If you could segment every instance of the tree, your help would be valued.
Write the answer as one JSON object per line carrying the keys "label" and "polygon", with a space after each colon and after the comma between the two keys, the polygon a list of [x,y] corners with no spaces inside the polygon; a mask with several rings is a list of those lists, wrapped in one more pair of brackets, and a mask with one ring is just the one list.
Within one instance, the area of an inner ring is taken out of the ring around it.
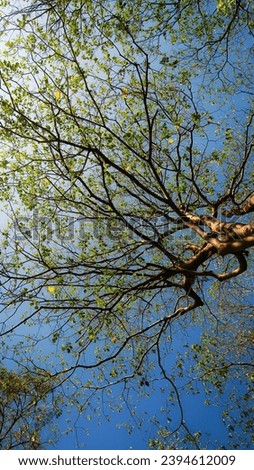
{"label": "tree", "polygon": [[[221,299],[209,299],[211,290],[216,291],[225,283],[226,299],[230,298],[230,288],[239,289],[234,281],[251,267],[254,242],[254,224],[251,217],[254,208],[253,189],[250,185],[253,168],[253,108],[251,86],[253,74],[251,60],[253,13],[248,1],[195,2],[186,0],[179,2],[121,2],[89,1],[84,5],[77,0],[25,2],[20,11],[7,10],[2,17],[2,40],[5,44],[1,66],[1,140],[2,196],[12,223],[3,232],[2,267],[2,311],[4,327],[2,336],[14,335],[24,323],[31,322],[31,332],[26,340],[32,348],[49,336],[62,350],[64,358],[52,366],[51,374],[65,381],[84,370],[90,378],[78,386],[86,389],[88,407],[94,394],[122,385],[121,396],[126,398],[133,386],[146,394],[151,382],[164,380],[179,408],[179,421],[166,436],[188,440],[188,445],[199,446],[198,438],[185,423],[177,376],[183,374],[183,358],[176,362],[176,373],[171,376],[166,364],[172,338],[179,327],[186,331],[193,325],[203,325],[204,333],[193,358],[202,366],[212,331],[215,344],[209,358],[215,371],[222,345],[216,338],[221,319],[216,310]],[[241,366],[240,381],[249,380],[251,364],[246,359]],[[223,332],[223,337],[233,337],[242,320],[236,314],[236,324]],[[239,339],[243,356],[248,355],[251,333],[243,348],[241,335]],[[47,325],[47,332],[38,337],[37,323]],[[227,299],[224,310],[228,318],[231,308]],[[246,317],[252,313],[246,308]]]}
{"label": "tree", "polygon": [[35,371],[26,372],[21,374],[19,371],[9,370],[1,366],[0,373],[0,394],[1,398],[0,411],[0,449],[4,450],[23,449],[36,449],[40,448],[44,445],[42,431],[47,426],[51,423],[52,419],[59,414],[60,410],[57,408],[56,403],[51,404],[47,399],[47,395],[52,391],[52,384],[49,376],[42,375]]}
{"label": "tree", "polygon": [[[218,404],[222,404],[223,409],[222,416],[222,421],[227,429],[229,442],[225,444],[218,436],[214,443],[216,449],[235,448],[249,448],[253,435],[251,396],[253,392],[253,368],[252,364],[253,350],[253,301],[250,293],[254,287],[249,285],[247,278],[238,280],[230,285],[231,292],[229,297],[227,285],[215,285],[210,291],[210,296],[216,296],[216,315],[203,319],[201,339],[193,343],[184,355],[192,357],[191,374],[196,380],[184,381],[191,394],[201,394],[200,387],[196,386],[197,381],[201,383],[205,392],[205,405],[215,410]],[[150,447],[159,449],[174,448],[177,440],[172,440],[170,425],[162,425],[158,422],[158,436],[150,441]],[[178,365],[180,372],[184,370],[186,375],[186,357],[180,355]],[[184,442],[180,442],[180,449],[184,445],[189,448],[190,443],[185,437]],[[200,439],[199,432],[195,438]],[[238,296],[240,289],[242,295]]]}

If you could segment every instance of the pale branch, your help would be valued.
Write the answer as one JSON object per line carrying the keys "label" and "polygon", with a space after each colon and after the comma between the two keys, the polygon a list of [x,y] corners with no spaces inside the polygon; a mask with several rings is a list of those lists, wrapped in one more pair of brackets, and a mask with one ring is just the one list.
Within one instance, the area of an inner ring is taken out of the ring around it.
{"label": "pale branch", "polygon": [[220,281],[222,281],[230,279],[237,276],[247,270],[247,262],[245,257],[244,254],[240,253],[235,253],[235,257],[236,257],[239,263],[239,265],[237,268],[230,272],[226,272],[219,274],[217,274],[212,271],[208,274],[210,274],[210,276],[214,277]]}
{"label": "pale branch", "polygon": [[232,217],[234,215],[243,215],[254,211],[254,193],[252,193],[247,199],[245,203],[243,204],[238,205],[232,208],[231,210],[227,211],[226,210],[222,212],[223,215],[228,217]]}

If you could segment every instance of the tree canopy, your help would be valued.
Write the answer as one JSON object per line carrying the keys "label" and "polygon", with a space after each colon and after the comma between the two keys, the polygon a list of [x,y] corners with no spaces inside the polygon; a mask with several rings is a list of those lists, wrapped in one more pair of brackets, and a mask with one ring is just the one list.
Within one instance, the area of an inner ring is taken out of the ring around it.
{"label": "tree canopy", "polygon": [[[50,432],[48,428],[53,418],[61,415],[61,410],[57,406],[55,401],[47,400],[48,396],[53,391],[53,384],[49,375],[37,373],[40,371],[16,371],[1,367],[0,370],[0,395],[1,399],[0,406],[0,449],[5,450],[29,449],[34,450],[43,448],[44,443],[43,438],[43,429],[47,426],[47,436],[46,440],[48,444]],[[52,431],[50,436],[52,439]]]}
{"label": "tree canopy", "polygon": [[[93,400],[115,389],[121,398],[116,408],[129,407],[133,416],[131,394],[149,395],[162,386],[161,399],[169,414],[172,405],[177,404],[179,417],[168,426],[158,425],[159,436],[149,442],[152,447],[203,447],[212,445],[186,422],[181,397],[183,389],[194,395],[196,382],[204,385],[209,406],[210,395],[220,397],[230,389],[230,404],[225,403],[224,418],[229,430],[229,446],[244,448],[250,445],[250,397],[253,374],[251,355],[253,348],[253,249],[254,244],[253,139],[253,6],[245,0],[120,1],[55,0],[51,2],[24,0],[17,8],[3,0],[0,22],[2,51],[0,78],[0,128],[1,204],[10,222],[2,229],[1,274],[1,337],[5,348],[21,361],[32,355],[32,366],[43,371],[43,344],[51,342],[52,354],[59,353],[58,359],[52,360],[50,373],[63,387],[75,382],[75,401],[81,413],[89,413],[89,407],[96,407]],[[198,327],[201,335],[195,343],[187,334]],[[245,398],[239,403],[240,389]],[[24,348],[18,348],[21,335]],[[85,402],[78,398],[85,393]]]}

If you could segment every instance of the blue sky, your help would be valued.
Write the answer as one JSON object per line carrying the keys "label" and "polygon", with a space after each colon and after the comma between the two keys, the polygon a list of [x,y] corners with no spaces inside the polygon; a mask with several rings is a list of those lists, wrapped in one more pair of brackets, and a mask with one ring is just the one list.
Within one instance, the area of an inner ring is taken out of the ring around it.
{"label": "blue sky", "polygon": [[[63,435],[57,443],[56,448],[60,450],[76,449],[97,450],[117,449],[126,450],[130,449],[139,450],[149,449],[148,442],[156,436],[157,428],[147,422],[139,429],[135,427],[130,435],[123,426],[119,427],[119,423],[124,423],[125,420],[130,420],[130,415],[126,411],[118,415],[114,413],[110,415],[110,421],[108,421],[102,416],[100,420],[100,426],[96,417],[89,421],[84,417],[80,416],[77,422],[77,412],[73,409],[70,414],[68,415],[64,412],[62,417],[57,422],[58,426],[63,432],[68,426],[72,427],[71,423],[65,424],[68,417],[72,422],[76,423],[76,430],[73,426],[73,432]],[[224,407],[216,403],[207,407],[203,403],[206,397],[202,387],[199,395],[194,396],[182,394],[182,403],[184,407],[185,419],[193,433],[198,431],[210,433],[208,439],[213,441],[217,440],[221,445],[227,443],[227,431],[221,417]],[[153,394],[149,399],[144,399],[141,405],[142,409],[146,411],[150,414],[156,414],[159,421],[166,424],[166,413],[161,413],[160,408],[163,404],[164,398],[159,391]],[[89,435],[84,432],[83,427],[87,428]],[[180,415],[176,409],[176,416]]]}
{"label": "blue sky", "polygon": [[[86,413],[80,416],[75,408],[67,407],[56,423],[61,431],[59,440],[52,447],[60,450],[69,449],[103,450],[112,449],[126,450],[130,449],[139,450],[149,449],[148,441],[157,437],[158,426],[149,422],[149,418],[155,416],[160,424],[170,426],[170,423],[177,424],[180,417],[178,404],[165,410],[165,396],[172,390],[160,381],[154,386],[155,390],[151,395],[140,400],[136,395],[136,405],[134,393],[132,399],[132,405],[136,406],[137,416],[146,413],[144,424],[139,428],[126,408],[120,413],[114,412],[110,414],[106,405],[99,419],[90,412],[90,419],[86,419]],[[222,419],[222,413],[225,408],[224,404],[230,402],[230,382],[223,395],[218,398],[211,396],[211,403],[208,407],[204,402],[207,396],[203,387],[200,382],[196,381],[196,394],[188,394],[184,386],[188,381],[189,371],[184,370],[184,378],[178,382],[181,401],[183,408],[185,421],[192,433],[202,432],[202,442],[205,448],[215,449],[223,445],[227,448],[228,438],[228,432],[225,424]],[[198,326],[189,329],[188,336],[190,343],[198,343],[201,330]],[[180,336],[174,338],[175,350],[183,351],[183,345]],[[168,370],[170,370],[170,363],[174,364],[176,357],[168,356],[167,360]],[[130,434],[124,425],[125,422],[130,422],[134,428]],[[119,396],[113,391],[111,401],[120,400]],[[239,385],[239,400],[245,389]],[[163,395],[160,390],[161,385],[166,387]],[[110,420],[106,419],[104,415],[110,416]],[[64,434],[66,429],[70,429],[68,433]],[[168,422],[168,415],[172,421]]]}

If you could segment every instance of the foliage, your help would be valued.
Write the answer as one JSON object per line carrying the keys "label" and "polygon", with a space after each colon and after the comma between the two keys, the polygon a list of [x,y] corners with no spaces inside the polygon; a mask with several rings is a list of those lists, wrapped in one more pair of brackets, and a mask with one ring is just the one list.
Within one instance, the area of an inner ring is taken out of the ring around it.
{"label": "foliage", "polygon": [[[222,449],[230,447],[237,449],[248,448],[253,437],[253,426],[252,422],[253,408],[252,402],[253,388],[253,297],[249,294],[254,290],[247,277],[230,284],[230,295],[228,295],[229,285],[215,285],[210,290],[210,295],[216,298],[213,310],[217,314],[203,319],[202,334],[198,342],[191,344],[190,348],[185,353],[185,359],[183,364],[187,364],[186,357],[192,357],[191,376],[194,380],[186,381],[185,385],[192,394],[201,393],[196,383],[201,383],[205,393],[205,407],[216,410],[216,406],[220,406],[223,410],[222,415],[222,420],[227,430],[229,443],[222,442],[217,438],[214,443],[216,449]],[[188,449],[191,443],[187,435],[182,441],[169,439],[171,437],[170,427],[158,425],[158,437],[150,440],[150,447],[159,449],[179,447]],[[198,431],[195,437],[203,448],[204,438],[200,440],[201,435]],[[206,445],[211,446],[211,440]],[[241,297],[238,296],[241,290]]]}
{"label": "foliage", "polygon": [[23,373],[1,367],[0,370],[0,395],[1,399],[0,410],[0,449],[4,450],[25,449],[34,449],[42,448],[44,444],[42,432],[44,428],[50,424],[53,418],[59,415],[60,411],[54,403],[51,404],[47,397],[52,390],[52,384],[49,376],[39,374],[38,371],[31,371]]}
{"label": "foliage", "polygon": [[[253,190],[250,186],[253,173],[253,70],[252,53],[253,9],[248,1],[216,1],[147,2],[56,0],[50,3],[39,0],[23,2],[19,10],[6,6],[1,15],[1,37],[2,43],[0,109],[2,203],[11,222],[2,232],[1,304],[2,338],[7,342],[11,335],[13,357],[19,353],[17,334],[24,335],[28,354],[42,354],[37,347],[51,339],[52,357],[58,354],[58,360],[50,361],[51,375],[68,384],[75,375],[76,403],[81,413],[95,406],[94,397],[116,390],[133,415],[130,394],[150,395],[162,380],[168,392],[167,407],[176,403],[179,411],[177,420],[171,427],[160,432],[167,441],[155,445],[205,446],[204,440],[185,423],[181,394],[189,382],[189,395],[194,393],[193,380],[220,393],[226,379],[231,381],[229,359],[225,359],[224,341],[232,342],[236,339],[242,357],[248,357],[252,334],[245,330],[236,336],[244,318],[247,326],[252,311],[246,307],[240,317],[230,303],[232,292],[237,296],[241,290],[235,280],[248,269],[246,288],[252,289],[253,283],[250,273],[254,243]],[[232,347],[232,371],[237,369],[241,386],[249,382],[251,364],[247,359],[241,363]],[[180,333],[186,335],[196,327],[202,328],[201,338],[183,354],[184,340],[179,341]],[[239,413],[239,426],[249,427],[244,402]],[[225,294],[217,300],[217,292],[225,284]],[[168,366],[168,359],[172,353],[177,362]],[[238,441],[231,428],[233,447]],[[241,445],[249,446],[249,434]],[[31,326],[28,335],[25,325]]]}

